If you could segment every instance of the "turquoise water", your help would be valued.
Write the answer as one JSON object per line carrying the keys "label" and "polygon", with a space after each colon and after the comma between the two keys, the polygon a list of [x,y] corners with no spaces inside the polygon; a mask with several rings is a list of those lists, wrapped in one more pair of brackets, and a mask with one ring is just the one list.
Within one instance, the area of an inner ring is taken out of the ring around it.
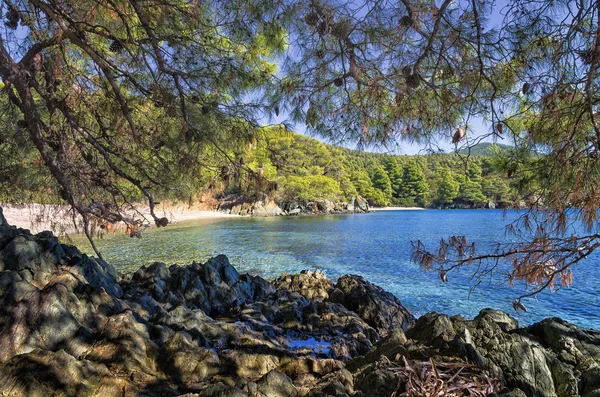
{"label": "turquoise water", "polygon": [[[344,274],[358,274],[394,293],[406,307],[417,315],[432,311],[473,317],[483,308],[490,307],[504,310],[516,316],[511,305],[514,298],[524,292],[523,286],[508,289],[504,279],[485,280],[476,288],[468,270],[449,274],[449,283],[443,284],[436,273],[425,272],[410,260],[410,241],[419,239],[434,250],[442,237],[453,235],[465,235],[469,241],[475,241],[480,248],[505,240],[504,227],[516,213],[508,212],[506,219],[502,210],[426,210],[422,211],[383,211],[364,214],[305,217],[229,218],[184,222],[164,228],[146,231],[142,239],[131,239],[122,235],[106,238],[97,242],[106,259],[123,272],[134,270],[143,264],[159,261],[169,264],[188,264],[193,261],[202,262],[218,254],[225,254],[240,272],[250,272],[268,278],[275,277],[284,272],[294,273],[304,269],[320,269],[328,276],[334,279]],[[597,284],[600,279],[600,259],[598,255],[592,255],[574,269],[574,286],[523,301],[530,311],[517,318],[521,324],[530,324],[548,316],[559,316],[580,326],[600,329],[600,299],[597,293]]]}

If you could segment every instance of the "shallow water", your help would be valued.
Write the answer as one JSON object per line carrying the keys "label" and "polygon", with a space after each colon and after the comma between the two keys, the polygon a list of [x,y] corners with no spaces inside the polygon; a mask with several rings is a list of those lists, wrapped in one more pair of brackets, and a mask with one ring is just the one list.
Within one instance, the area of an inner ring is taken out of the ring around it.
{"label": "shallow water", "polygon": [[[131,239],[123,235],[106,238],[97,242],[106,259],[115,265],[120,272],[129,272],[144,264],[160,261],[169,264],[188,264],[193,261],[202,262],[217,254],[225,254],[240,272],[250,272],[268,278],[276,277],[284,272],[295,273],[303,269],[320,269],[329,277],[334,279],[344,274],[358,274],[395,294],[407,308],[418,315],[431,311],[474,317],[483,308],[490,307],[504,310],[515,315],[510,302],[525,291],[523,287],[509,288],[503,279],[485,280],[476,288],[468,270],[449,274],[449,283],[442,283],[437,274],[426,272],[410,261],[410,241],[419,239],[433,250],[443,236],[464,235],[480,247],[490,246],[505,239],[504,226],[517,215],[510,211],[505,219],[501,210],[457,210],[445,211],[427,210],[423,211],[385,211],[362,214],[304,217],[238,218],[214,219],[185,222],[145,232],[143,239]],[[572,287],[523,301],[530,311],[517,318],[521,324],[528,324],[546,317],[559,316],[580,326],[600,329],[600,299],[597,293],[597,283],[600,278],[600,256],[593,254],[574,269],[574,282]],[[76,238],[76,245],[83,246],[83,241]]]}

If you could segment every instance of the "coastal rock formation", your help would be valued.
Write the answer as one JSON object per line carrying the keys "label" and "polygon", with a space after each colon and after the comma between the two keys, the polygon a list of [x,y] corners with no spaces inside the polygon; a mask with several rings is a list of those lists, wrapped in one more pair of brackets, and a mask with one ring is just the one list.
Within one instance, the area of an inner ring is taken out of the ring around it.
{"label": "coastal rock formation", "polygon": [[111,265],[83,254],[74,247],[60,243],[50,232],[32,235],[28,231],[0,224],[0,396],[100,396],[107,395],[138,396],[241,396],[264,397],[289,396],[387,396],[404,393],[407,388],[430,387],[434,378],[436,387],[474,387],[508,396],[600,396],[600,332],[581,329],[559,319],[548,319],[525,328],[518,328],[517,321],[503,312],[487,309],[471,320],[431,312],[415,320],[396,297],[359,276],[345,275],[334,283],[318,271],[282,276],[270,282],[255,276],[238,273],[225,256],[218,256],[205,263],[176,267],[154,262],[120,281]]}
{"label": "coastal rock formation", "polygon": [[399,328],[405,330],[414,325],[415,318],[404,308],[400,302],[394,295],[367,281],[363,277],[354,275],[346,275],[339,278],[331,297],[330,300],[337,301],[350,310],[356,313],[366,322],[377,330],[381,336],[385,336],[390,329]]}
{"label": "coastal rock formation", "polygon": [[336,202],[330,199],[318,201],[300,201],[296,200],[286,201],[276,201],[267,197],[254,201],[249,202],[243,196],[235,195],[230,195],[220,199],[216,210],[225,212],[229,214],[257,216],[259,217],[285,215],[298,215],[335,214],[369,212],[369,207],[368,202],[360,196],[352,199],[351,203],[340,202]]}

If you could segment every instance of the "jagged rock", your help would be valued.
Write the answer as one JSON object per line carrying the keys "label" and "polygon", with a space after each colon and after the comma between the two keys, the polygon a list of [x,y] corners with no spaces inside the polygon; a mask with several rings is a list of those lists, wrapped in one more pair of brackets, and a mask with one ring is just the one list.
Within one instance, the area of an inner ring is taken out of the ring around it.
{"label": "jagged rock", "polygon": [[0,270],[12,270],[20,273],[24,272],[28,272],[31,278],[41,284],[50,274],[56,270],[57,261],[51,261],[43,252],[40,246],[32,235],[22,234],[15,237],[4,247],[0,256]]}
{"label": "jagged rock", "polygon": [[[455,340],[458,346],[462,347],[466,357],[487,367],[497,376],[505,382],[509,389],[519,389],[528,396],[575,396],[579,395],[577,378],[570,364],[560,360],[558,355],[553,351],[546,348],[538,337],[529,333],[527,329],[517,329],[517,321],[501,311],[486,309],[471,321],[456,319],[452,323],[457,336]],[[529,328],[534,331],[542,331],[546,325],[536,324]]]}
{"label": "jagged rock", "polygon": [[266,397],[293,397],[297,396],[298,392],[291,379],[283,373],[275,370],[272,370],[266,374],[256,382],[257,387],[257,391]]}
{"label": "jagged rock", "polygon": [[0,372],[0,393],[4,396],[28,396],[32,397],[61,396],[129,396],[133,397],[139,394],[138,390],[123,378],[117,377],[106,366],[87,359],[78,359],[61,350],[55,352],[37,349],[26,354],[16,355],[2,366]]}
{"label": "jagged rock", "polygon": [[369,210],[369,206],[367,200],[366,200],[361,196],[357,196],[354,202],[354,211],[357,212],[368,212]]}
{"label": "jagged rock", "polygon": [[333,282],[326,277],[324,273],[319,270],[313,272],[309,270],[304,270],[297,274],[291,275],[285,274],[272,281],[273,286],[278,289],[286,289],[300,294],[310,300],[321,299],[327,299],[329,295],[328,291],[332,288]]}
{"label": "jagged rock", "polygon": [[387,336],[375,343],[372,349],[364,356],[359,357],[348,363],[347,368],[350,369],[357,369],[366,364],[373,362],[383,355],[392,361],[399,354],[407,354],[404,346],[408,340],[404,332],[400,329],[394,329],[389,332]]}
{"label": "jagged rock", "polygon": [[400,378],[398,374],[390,370],[394,365],[391,361],[384,356],[381,357],[370,364],[362,368],[354,375],[355,379],[355,388],[361,391],[368,396],[390,396],[397,390],[400,383]]}
{"label": "jagged rock", "polygon": [[436,313],[427,313],[419,318],[412,329],[407,332],[407,337],[417,340],[429,345],[435,345],[446,344],[451,341],[457,336],[453,325],[448,316]]}
{"label": "jagged rock", "polygon": [[210,386],[195,396],[202,397],[249,397],[248,392],[243,391],[233,386],[222,383],[217,383]]}
{"label": "jagged rock", "polygon": [[311,389],[309,396],[313,397],[338,396],[351,395],[354,391],[354,383],[353,374],[345,369],[341,369],[341,370],[328,374],[318,381],[318,383]]}
{"label": "jagged rock", "polygon": [[[149,267],[142,267],[133,275],[131,281],[125,287],[128,298],[138,303],[151,313],[156,313],[161,310],[154,303],[152,299],[167,308],[183,303],[191,309],[200,309],[210,315],[216,315],[237,307],[244,303],[262,299],[274,292],[274,288],[265,280],[259,277],[239,274],[224,255],[220,255],[201,265],[194,263],[188,266],[167,268],[163,263],[156,263]],[[150,297],[146,295],[148,291],[152,292]]]}
{"label": "jagged rock", "polygon": [[279,356],[273,352],[266,350],[263,352],[256,352],[249,349],[237,349],[224,351],[220,356],[229,370],[236,375],[243,378],[247,378],[251,379],[260,377],[279,366],[280,360]]}
{"label": "jagged rock", "polygon": [[415,320],[408,310],[403,307],[401,303],[394,295],[367,281],[363,277],[354,275],[346,275],[339,278],[334,287],[343,293],[343,295],[336,293],[335,297],[336,301],[342,304],[350,310],[356,313],[368,324],[375,328],[381,336],[385,336],[390,329],[397,328],[407,329],[414,325]]}
{"label": "jagged rock", "polygon": [[184,332],[176,332],[173,337],[169,338],[165,346],[165,358],[159,363],[166,368],[171,378],[178,382],[187,383],[195,383],[205,381],[218,374],[221,370],[221,363],[218,355],[214,350],[198,346],[198,343],[188,334]]}

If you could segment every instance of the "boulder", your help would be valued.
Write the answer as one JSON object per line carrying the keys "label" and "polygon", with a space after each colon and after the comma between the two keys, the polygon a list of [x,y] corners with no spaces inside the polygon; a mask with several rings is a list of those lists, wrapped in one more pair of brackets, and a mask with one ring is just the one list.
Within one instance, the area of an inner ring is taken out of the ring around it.
{"label": "boulder", "polygon": [[437,313],[427,313],[419,318],[412,329],[407,332],[407,337],[417,340],[429,345],[436,345],[438,346],[446,344],[454,339],[456,335],[452,321],[445,315]]}
{"label": "boulder", "polygon": [[218,355],[214,350],[199,346],[197,342],[186,332],[177,332],[166,342],[163,357],[158,363],[165,368],[166,368],[171,378],[180,383],[196,383],[208,380],[219,373],[221,370],[221,363]]}
{"label": "boulder", "polygon": [[61,396],[129,396],[133,397],[139,395],[139,391],[126,380],[117,376],[104,365],[85,359],[78,359],[61,350],[54,352],[46,350],[36,349],[26,354],[18,355],[13,357],[0,368],[0,389],[3,396],[28,396],[32,397]]}
{"label": "boulder", "polygon": [[293,397],[297,396],[298,392],[291,379],[283,373],[276,370],[272,370],[259,379],[256,383],[258,392],[267,397]]}
{"label": "boulder", "polygon": [[266,202],[260,201],[253,204],[251,212],[253,216],[263,217],[272,216],[278,216],[284,214],[284,212],[275,201],[270,200]]}
{"label": "boulder", "polygon": [[314,271],[304,270],[297,274],[291,275],[285,274],[277,278],[270,283],[277,289],[286,289],[290,291],[298,293],[310,300],[323,300],[329,297],[328,291],[333,287],[333,282],[326,277],[324,273],[319,270]]}
{"label": "boulder", "polygon": [[357,196],[354,202],[354,211],[357,212],[368,212],[369,210],[369,205],[367,201],[361,196]]}
{"label": "boulder", "polygon": [[339,278],[335,286],[337,290],[333,296],[333,301],[342,304],[348,309],[358,314],[364,321],[375,329],[382,336],[386,336],[390,329],[399,328],[406,330],[414,325],[415,319],[413,315],[408,311],[394,295],[367,281],[363,277],[355,275],[346,275]]}

